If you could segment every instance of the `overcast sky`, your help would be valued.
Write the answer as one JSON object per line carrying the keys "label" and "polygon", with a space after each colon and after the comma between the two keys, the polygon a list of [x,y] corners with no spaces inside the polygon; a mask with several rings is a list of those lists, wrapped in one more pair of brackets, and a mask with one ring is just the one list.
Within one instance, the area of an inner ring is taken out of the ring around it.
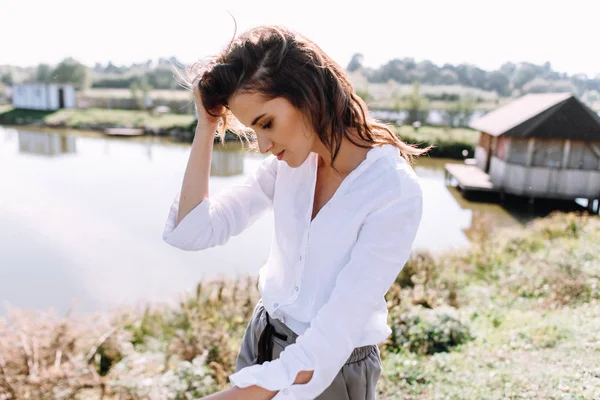
{"label": "overcast sky", "polygon": [[304,0],[293,2],[283,0],[269,1],[225,0],[221,1],[189,0],[156,1],[152,0],[0,0],[0,64],[35,65],[43,62],[54,64],[68,55],[90,66],[97,62],[121,64],[174,56],[188,63],[217,52],[230,40],[234,27],[229,11],[237,18],[239,32],[263,23],[277,23],[294,28],[308,36],[344,68],[354,53],[363,53],[366,65],[377,66],[393,58],[414,57],[417,61],[429,59],[438,64],[467,62],[492,70],[507,61],[527,61],[539,64],[550,61],[554,69],[570,73],[600,74],[600,0],[543,1],[533,0],[438,0],[373,0],[358,2],[359,6],[349,6],[353,1]]}

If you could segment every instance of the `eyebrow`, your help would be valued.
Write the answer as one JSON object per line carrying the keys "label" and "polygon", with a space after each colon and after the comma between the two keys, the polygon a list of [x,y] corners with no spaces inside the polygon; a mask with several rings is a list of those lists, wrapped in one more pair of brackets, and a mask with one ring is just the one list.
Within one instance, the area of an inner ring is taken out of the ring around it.
{"label": "eyebrow", "polygon": [[266,115],[266,113],[262,113],[264,114],[260,115],[253,120],[251,126],[251,127],[257,124],[257,123],[260,119]]}

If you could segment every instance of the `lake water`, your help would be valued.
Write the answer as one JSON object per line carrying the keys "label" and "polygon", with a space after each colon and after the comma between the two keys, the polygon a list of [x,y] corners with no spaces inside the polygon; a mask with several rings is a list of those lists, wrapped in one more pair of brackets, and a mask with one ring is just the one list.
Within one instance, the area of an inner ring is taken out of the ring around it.
{"label": "lake water", "polygon": [[[188,144],[174,144],[164,139],[152,137],[132,138],[109,138],[97,133],[20,130],[0,128],[0,301],[0,315],[5,313],[7,305],[40,310],[55,309],[62,313],[73,304],[78,311],[93,311],[146,302],[177,300],[184,291],[193,290],[198,281],[224,276],[256,275],[268,254],[272,230],[272,215],[267,215],[226,245],[199,252],[185,252],[165,244],[161,237],[169,207],[181,184],[190,149]],[[421,179],[425,194],[424,215],[414,247],[438,253],[445,250],[468,245],[470,234],[479,227],[517,226],[533,214],[519,209],[508,211],[496,204],[465,201],[456,190],[445,187],[443,167],[445,160],[423,158],[414,167]],[[254,170],[263,156],[229,150],[215,150],[210,188],[212,195],[229,185],[242,181],[246,175]]]}

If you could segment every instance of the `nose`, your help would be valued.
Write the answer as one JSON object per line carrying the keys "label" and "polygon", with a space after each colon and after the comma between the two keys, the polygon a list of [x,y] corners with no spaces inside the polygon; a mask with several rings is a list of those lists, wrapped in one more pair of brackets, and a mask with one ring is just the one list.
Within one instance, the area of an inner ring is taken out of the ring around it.
{"label": "nose", "polygon": [[266,136],[260,133],[257,133],[257,139],[259,150],[262,154],[265,154],[272,148],[273,144]]}

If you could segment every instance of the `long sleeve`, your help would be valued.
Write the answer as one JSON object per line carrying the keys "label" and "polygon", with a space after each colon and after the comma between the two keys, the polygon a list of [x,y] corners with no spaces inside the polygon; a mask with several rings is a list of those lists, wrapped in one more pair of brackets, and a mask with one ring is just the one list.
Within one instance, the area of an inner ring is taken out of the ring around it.
{"label": "long sleeve", "polygon": [[[279,359],[259,365],[247,367],[230,376],[230,381],[235,385],[241,387],[256,385],[272,390],[279,390],[274,399],[314,399],[330,385],[358,343],[366,326],[409,257],[422,214],[422,194],[419,184],[410,187],[408,194],[371,213],[365,220],[350,254],[350,259],[338,275],[335,286],[329,299],[319,311],[304,334],[299,336],[296,343],[288,346],[281,354]],[[293,385],[296,375],[303,370],[314,371],[311,381],[303,385]]]}
{"label": "long sleeve", "polygon": [[277,159],[273,156],[269,156],[261,163],[255,172],[246,179],[244,183],[231,186],[218,195],[204,200],[192,210],[176,225],[179,207],[180,193],[177,194],[170,208],[163,234],[163,240],[173,246],[185,250],[199,250],[225,244],[231,236],[237,235],[253,223],[267,210],[272,207],[278,164]]}

